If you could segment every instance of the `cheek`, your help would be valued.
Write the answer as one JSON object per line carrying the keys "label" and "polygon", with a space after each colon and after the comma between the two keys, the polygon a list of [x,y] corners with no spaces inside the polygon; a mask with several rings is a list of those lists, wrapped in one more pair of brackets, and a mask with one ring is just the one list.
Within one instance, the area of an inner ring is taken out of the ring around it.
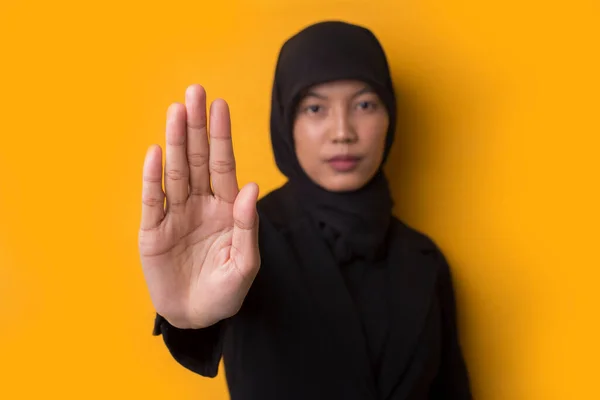
{"label": "cheek", "polygon": [[317,162],[320,151],[320,136],[318,130],[301,122],[297,122],[294,128],[294,141],[296,156],[304,168],[310,167]]}
{"label": "cheek", "polygon": [[365,126],[364,134],[362,135],[365,143],[368,147],[370,156],[375,164],[378,164],[383,158],[385,147],[388,125],[387,120],[382,121],[378,119],[376,119],[367,126]]}

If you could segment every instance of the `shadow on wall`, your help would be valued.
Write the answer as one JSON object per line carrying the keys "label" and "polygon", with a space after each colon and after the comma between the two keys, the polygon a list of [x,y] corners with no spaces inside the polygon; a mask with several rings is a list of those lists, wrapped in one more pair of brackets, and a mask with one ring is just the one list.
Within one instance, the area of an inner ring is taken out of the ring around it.
{"label": "shadow on wall", "polygon": [[526,297],[534,278],[522,272],[531,266],[527,251],[500,228],[500,217],[512,211],[501,209],[503,203],[486,194],[495,192],[493,174],[499,167],[490,165],[501,131],[496,123],[501,121],[505,91],[490,83],[500,81],[481,75],[466,66],[431,74],[425,80],[413,79],[405,73],[393,71],[398,101],[398,127],[394,144],[385,169],[395,201],[395,214],[405,222],[431,236],[443,250],[451,265],[456,287],[461,338],[472,379],[476,398],[504,399],[527,393],[523,360],[519,358],[525,344],[534,340],[532,302]]}

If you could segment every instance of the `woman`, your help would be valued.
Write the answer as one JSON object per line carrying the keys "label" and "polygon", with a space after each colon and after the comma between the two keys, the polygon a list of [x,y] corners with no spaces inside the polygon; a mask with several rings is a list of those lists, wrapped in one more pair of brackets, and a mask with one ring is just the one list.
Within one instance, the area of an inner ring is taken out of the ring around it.
{"label": "woman", "polygon": [[238,190],[227,106],[222,99],[211,104],[210,142],[207,138],[205,94],[201,86],[191,86],[186,93],[186,104],[170,106],[168,118],[164,194],[161,184],[162,171],[160,147],[152,146],[145,160],[140,249],[144,273],[157,314],[154,335],[162,335],[169,352],[183,366],[205,377],[215,377],[222,356],[231,399],[348,399],[471,399],[470,385],[457,334],[453,288],[448,264],[432,240],[392,216],[392,200],[382,168],[392,145],[396,121],[396,100],[386,57],[376,37],[366,28],[332,20],[309,26],[288,40],[280,51],[272,92],[271,135],[276,164],[289,181],[257,202],[258,188],[253,182]]}

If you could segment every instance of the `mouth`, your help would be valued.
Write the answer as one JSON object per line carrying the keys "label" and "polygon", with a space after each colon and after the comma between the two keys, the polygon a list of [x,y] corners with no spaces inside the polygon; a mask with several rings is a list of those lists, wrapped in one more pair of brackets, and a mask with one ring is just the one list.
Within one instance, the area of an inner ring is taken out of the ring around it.
{"label": "mouth", "polygon": [[356,168],[356,167],[360,161],[360,157],[349,155],[340,155],[331,158],[327,160],[330,166],[335,170],[339,172],[347,172],[351,171]]}

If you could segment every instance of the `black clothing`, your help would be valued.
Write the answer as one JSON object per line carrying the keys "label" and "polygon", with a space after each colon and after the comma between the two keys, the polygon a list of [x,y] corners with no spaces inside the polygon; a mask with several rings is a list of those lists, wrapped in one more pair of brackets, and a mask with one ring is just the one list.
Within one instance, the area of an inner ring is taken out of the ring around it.
{"label": "black clothing", "polygon": [[[157,315],[154,334],[161,335],[173,358],[186,368],[206,377],[216,377],[221,355],[232,400],[328,400],[332,399],[357,400],[377,399],[396,400],[472,400],[468,374],[462,354],[456,324],[455,298],[449,267],[439,248],[427,237],[393,217],[386,245],[389,250],[382,268],[373,266],[381,276],[372,279],[376,288],[366,288],[360,293],[346,286],[340,269],[320,234],[317,224],[289,197],[294,195],[287,184],[259,200],[260,229],[259,236],[262,266],[239,313],[208,328],[196,330],[178,329]],[[368,339],[364,329],[365,315],[371,319],[385,319],[389,325],[384,338]],[[374,294],[376,312],[361,313],[361,307],[371,308],[359,300]],[[372,343],[382,347],[374,364],[368,345]],[[362,305],[356,306],[355,294]]]}
{"label": "black clothing", "polygon": [[325,230],[324,234],[332,241],[332,250],[338,263],[344,263],[356,256],[372,261],[382,257],[382,246],[390,220],[393,203],[385,176],[381,169],[372,180],[361,189],[353,192],[336,193],[325,190],[313,182],[301,168],[294,149],[293,136],[293,125],[298,105],[307,89],[314,85],[330,81],[351,79],[363,81],[371,86],[387,109],[389,122],[384,153],[384,162],[393,143],[396,121],[396,99],[386,56],[379,42],[372,32],[363,27],[338,21],[326,21],[309,26],[286,41],[280,51],[273,82],[270,126],[273,151],[278,168],[289,180],[290,185],[302,202],[302,206]]}
{"label": "black clothing", "polygon": [[405,400],[438,399],[471,400],[468,375],[460,348],[456,327],[454,297],[449,268],[442,254],[432,241],[392,216],[392,200],[385,175],[381,169],[370,182],[356,192],[334,193],[321,188],[304,173],[295,155],[292,127],[297,105],[305,91],[314,84],[343,79],[357,79],[368,83],[377,93],[387,108],[390,120],[384,157],[389,153],[395,130],[396,100],[385,54],[375,36],[368,29],[341,22],[324,22],[306,28],[285,43],[280,53],[273,86],[271,116],[271,135],[276,164],[289,181],[259,201],[258,210],[260,216],[259,245],[262,262],[261,268],[239,313],[206,329],[181,331],[157,315],[154,334],[162,334],[167,347],[175,359],[185,367],[207,377],[216,376],[220,357],[224,359],[226,376],[232,400],[357,399]]}

